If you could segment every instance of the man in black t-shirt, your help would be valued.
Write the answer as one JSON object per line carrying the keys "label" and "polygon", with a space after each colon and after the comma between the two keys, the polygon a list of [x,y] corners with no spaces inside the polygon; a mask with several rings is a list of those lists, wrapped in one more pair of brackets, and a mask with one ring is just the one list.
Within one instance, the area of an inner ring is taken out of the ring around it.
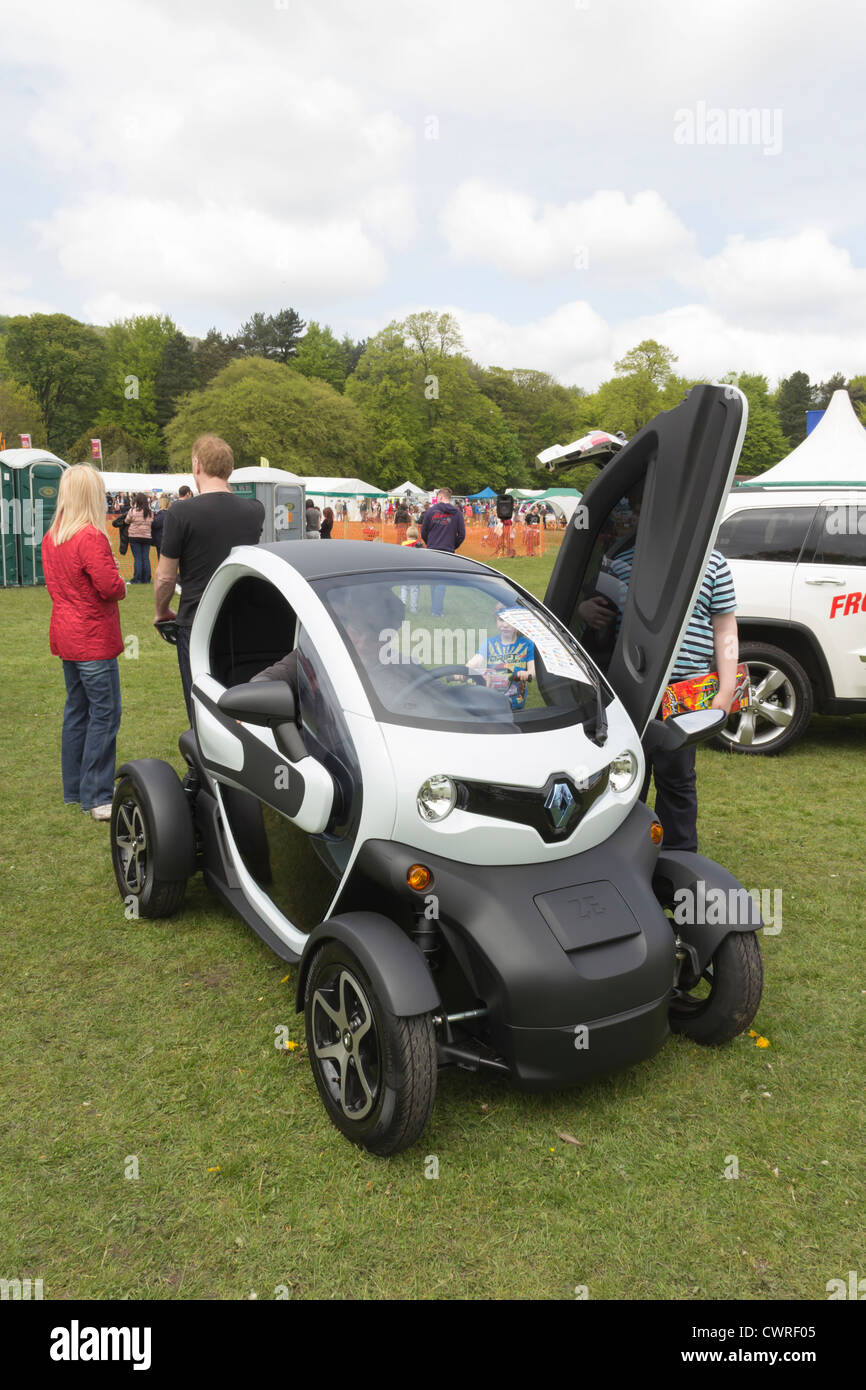
{"label": "man in black t-shirt", "polygon": [[176,618],[169,605],[179,578],[182,592],[176,619],[178,661],[187,713],[191,723],[191,676],[189,652],[190,629],[204,589],[217,568],[236,545],[258,544],[264,521],[264,507],[260,501],[240,498],[231,490],[228,481],[234,466],[232,450],[226,442],[214,435],[205,435],[197,439],[192,449],[192,469],[199,496],[175,503],[166,514],[160,558],[155,581],[155,624]]}

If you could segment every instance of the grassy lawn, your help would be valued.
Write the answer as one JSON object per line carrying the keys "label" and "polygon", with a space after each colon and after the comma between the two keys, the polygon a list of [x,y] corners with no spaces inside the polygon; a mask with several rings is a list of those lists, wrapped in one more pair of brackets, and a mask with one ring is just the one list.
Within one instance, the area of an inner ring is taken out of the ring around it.
{"label": "grassy lawn", "polygon": [[[0,590],[6,716],[0,724],[2,767],[2,1138],[0,1142],[0,1276],[43,1278],[46,1298],[271,1298],[278,1288],[297,1298],[563,1298],[585,1284],[592,1299],[826,1298],[826,1281],[865,1267],[862,1125],[866,824],[863,769],[866,719],[815,719],[806,739],[780,759],[742,759],[711,750],[699,752],[701,848],[752,887],[782,890],[783,928],[777,936],[762,936],[766,990],[756,1023],[769,1048],[746,1036],[717,1051],[673,1037],[654,1060],[582,1090],[541,1097],[520,1095],[496,1078],[443,1073],[431,1125],[417,1148],[390,1160],[375,1159],[347,1143],[327,1121],[305,1056],[302,1022],[293,1009],[294,974],[194,880],[176,920],[127,920],[111,874],[107,829],[62,803],[59,749],[63,696],[62,667],[47,651],[48,594]],[[161,756],[182,767],[175,740],[185,723],[174,653],[151,632],[152,590],[133,588],[121,608],[124,633],[139,637],[139,659],[120,661],[124,712],[117,758]],[[502,570],[541,593],[553,557],[503,562]],[[285,1054],[274,1049],[275,1029],[284,1023],[298,1048]]]}

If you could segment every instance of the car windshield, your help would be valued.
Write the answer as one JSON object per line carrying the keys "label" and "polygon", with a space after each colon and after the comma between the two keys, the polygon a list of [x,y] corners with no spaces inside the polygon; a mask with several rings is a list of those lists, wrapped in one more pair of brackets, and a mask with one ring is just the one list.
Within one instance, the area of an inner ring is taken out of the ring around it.
{"label": "car windshield", "polygon": [[[459,729],[471,724],[474,732],[517,732],[560,727],[594,718],[597,708],[596,684],[586,657],[575,639],[545,609],[501,578],[491,575],[409,570],[324,580],[314,586],[332,614],[360,674],[377,717],[386,722]],[[603,686],[604,704],[613,697]]]}

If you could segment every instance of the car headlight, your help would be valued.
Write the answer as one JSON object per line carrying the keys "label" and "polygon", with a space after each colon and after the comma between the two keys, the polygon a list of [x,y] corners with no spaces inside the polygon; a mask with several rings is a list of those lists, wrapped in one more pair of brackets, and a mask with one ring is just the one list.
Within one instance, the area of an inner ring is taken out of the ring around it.
{"label": "car headlight", "polygon": [[429,822],[438,822],[447,817],[454,808],[457,800],[457,787],[453,780],[445,775],[437,775],[427,779],[419,790],[417,797],[418,811],[422,818]]}
{"label": "car headlight", "polygon": [[626,750],[612,760],[609,769],[609,782],[611,789],[617,792],[624,792],[632,785],[636,778],[638,771],[638,760],[633,752]]}

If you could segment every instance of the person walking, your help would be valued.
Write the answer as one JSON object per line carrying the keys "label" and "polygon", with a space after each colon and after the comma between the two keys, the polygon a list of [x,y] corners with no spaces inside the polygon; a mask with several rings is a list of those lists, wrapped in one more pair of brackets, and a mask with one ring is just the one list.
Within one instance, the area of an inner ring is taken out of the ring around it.
{"label": "person walking", "polygon": [[103,481],[99,472],[87,464],[72,466],[61,475],[55,518],[42,543],[43,570],[52,605],[49,633],[50,651],[62,660],[66,690],[61,742],[61,767],[64,803],[77,804],[96,821],[110,820],[115,768],[116,738],[121,718],[121,698],[117,657],[124,648],[117,603],[126,596],[126,586],[119,573],[104,527]]}
{"label": "person walking", "polygon": [[161,546],[166,514],[171,504],[169,493],[163,493],[160,497],[157,510],[152,520],[151,533],[152,543],[156,551],[158,561],[161,553]]}
{"label": "person walking", "polygon": [[325,507],[322,514],[322,519],[320,529],[320,533],[321,539],[331,539],[332,533],[334,522],[334,513],[331,507]]}
{"label": "person walking", "polygon": [[[191,722],[191,700],[190,631],[197,608],[207,583],[234,546],[258,543],[264,521],[264,506],[260,500],[241,498],[232,491],[228,481],[235,465],[230,445],[216,435],[206,434],[196,440],[192,449],[192,470],[199,496],[175,503],[167,512],[163,530],[162,551],[156,573],[154,626],[176,618],[178,663],[186,708]],[[179,577],[182,589],[180,602],[176,616],[169,606]]]}
{"label": "person walking", "polygon": [[305,515],[305,533],[307,538],[320,536],[320,530],[322,513],[311,497],[306,498]]}
{"label": "person walking", "polygon": [[396,539],[398,544],[405,543],[408,528],[412,519],[408,508],[405,499],[399,499],[394,515],[394,522],[396,529]]}
{"label": "person walking", "polygon": [[[452,494],[450,488],[439,488],[436,498],[427,509],[422,520],[420,532],[421,539],[428,549],[450,553],[454,553],[465,540],[466,530],[464,517],[459,509],[451,503]],[[431,616],[444,616],[445,585],[432,585],[431,590]]]}
{"label": "person walking", "polygon": [[151,583],[150,551],[152,540],[152,512],[147,497],[142,492],[135,495],[133,506],[127,514],[126,521],[130,545],[132,549],[134,566],[132,584]]}

